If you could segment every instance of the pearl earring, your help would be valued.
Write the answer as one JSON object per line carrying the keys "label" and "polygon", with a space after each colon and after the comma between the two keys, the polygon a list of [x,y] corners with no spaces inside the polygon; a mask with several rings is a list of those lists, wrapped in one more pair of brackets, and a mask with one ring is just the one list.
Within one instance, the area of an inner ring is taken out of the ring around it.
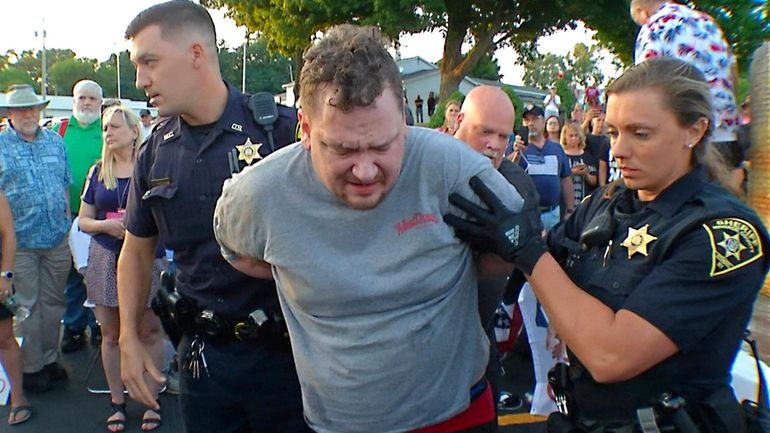
{"label": "pearl earring", "polygon": [[696,145],[694,143],[691,143],[686,146],[691,149]]}

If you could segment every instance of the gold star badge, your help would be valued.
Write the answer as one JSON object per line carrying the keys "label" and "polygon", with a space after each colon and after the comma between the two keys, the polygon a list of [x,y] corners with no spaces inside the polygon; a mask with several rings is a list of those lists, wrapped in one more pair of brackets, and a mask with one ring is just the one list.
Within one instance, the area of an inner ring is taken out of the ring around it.
{"label": "gold star badge", "polygon": [[716,245],[718,245],[723,248],[724,252],[723,254],[725,258],[733,257],[737,260],[741,260],[741,252],[747,249],[747,247],[741,243],[739,232],[732,235],[723,232],[723,240]]}
{"label": "gold star badge", "polygon": [[243,145],[237,145],[235,146],[238,151],[238,160],[243,161],[248,165],[250,165],[254,162],[263,159],[259,153],[259,149],[262,145],[262,143],[253,144],[248,137],[246,141]]}
{"label": "gold star badge", "polygon": [[638,229],[629,226],[628,233],[628,237],[620,244],[628,249],[628,256],[629,260],[636,252],[648,257],[647,245],[658,238],[647,233],[649,227],[649,223]]}

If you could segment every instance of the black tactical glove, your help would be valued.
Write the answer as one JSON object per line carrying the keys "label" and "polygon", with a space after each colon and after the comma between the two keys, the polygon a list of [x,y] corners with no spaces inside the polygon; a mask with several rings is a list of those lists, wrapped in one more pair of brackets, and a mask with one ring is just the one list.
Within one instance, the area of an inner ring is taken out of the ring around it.
{"label": "black tactical glove", "polygon": [[455,233],[460,239],[469,244],[474,251],[493,253],[513,264],[528,275],[532,273],[534,266],[543,254],[547,253],[547,248],[539,230],[531,224],[527,215],[509,210],[479,178],[474,176],[470,179],[469,184],[473,190],[487,206],[488,210],[474,203],[455,193],[451,194],[449,198],[450,203],[465,211],[474,220],[466,220],[453,215],[444,215],[444,221],[455,228]]}

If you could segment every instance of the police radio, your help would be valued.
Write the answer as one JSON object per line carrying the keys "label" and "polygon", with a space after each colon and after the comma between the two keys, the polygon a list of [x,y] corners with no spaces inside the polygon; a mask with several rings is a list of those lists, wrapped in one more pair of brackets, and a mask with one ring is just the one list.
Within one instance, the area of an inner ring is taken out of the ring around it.
{"label": "police radio", "polygon": [[267,135],[269,148],[271,153],[275,150],[274,138],[272,133],[273,129],[273,124],[277,121],[278,115],[277,106],[271,93],[267,92],[259,92],[252,95],[249,99],[248,105],[257,124],[263,127]]}

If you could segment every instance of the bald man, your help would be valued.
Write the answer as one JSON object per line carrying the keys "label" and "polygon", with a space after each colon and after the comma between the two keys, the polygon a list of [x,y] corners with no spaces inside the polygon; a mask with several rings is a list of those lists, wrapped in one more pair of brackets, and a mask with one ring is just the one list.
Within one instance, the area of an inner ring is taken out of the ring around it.
{"label": "bald man", "polygon": [[495,168],[517,189],[524,199],[523,212],[531,212],[533,219],[539,226],[539,196],[530,176],[520,167],[504,157],[504,153],[509,140],[513,133],[515,118],[515,109],[508,95],[499,87],[483,85],[472,89],[466,97],[456,121],[457,128],[454,137],[464,142],[478,152],[488,157]]}
{"label": "bald man", "polygon": [[[473,149],[489,158],[492,164],[517,190],[524,200],[522,211],[529,214],[534,225],[541,226],[539,214],[539,197],[535,186],[530,176],[520,167],[503,156],[514,127],[515,109],[508,95],[498,87],[485,85],[473,88],[466,97],[456,120],[457,127],[454,137],[466,143]],[[494,312],[503,294],[502,287],[498,290],[481,290],[479,298],[479,310],[482,322],[486,329],[490,324]],[[517,270],[509,280],[507,288],[509,293],[506,297],[513,302],[518,298],[518,291],[525,280]]]}
{"label": "bald man", "polygon": [[[517,190],[524,200],[522,211],[528,214],[533,223],[540,227],[539,196],[531,178],[522,168],[504,157],[505,150],[512,135],[515,121],[515,109],[508,95],[498,87],[483,85],[473,88],[466,97],[456,120],[457,127],[454,137],[466,143],[473,149],[489,158],[492,164]],[[479,312],[483,327],[489,332],[490,340],[494,341],[492,331],[492,317],[504,296],[508,305],[517,301],[520,289],[525,281],[524,275],[518,270],[514,270],[506,286],[501,286],[492,281],[479,280]],[[497,358],[496,346],[492,343],[490,353],[490,363],[487,369],[487,375],[497,396],[499,390],[497,380],[499,376],[500,364]]]}

